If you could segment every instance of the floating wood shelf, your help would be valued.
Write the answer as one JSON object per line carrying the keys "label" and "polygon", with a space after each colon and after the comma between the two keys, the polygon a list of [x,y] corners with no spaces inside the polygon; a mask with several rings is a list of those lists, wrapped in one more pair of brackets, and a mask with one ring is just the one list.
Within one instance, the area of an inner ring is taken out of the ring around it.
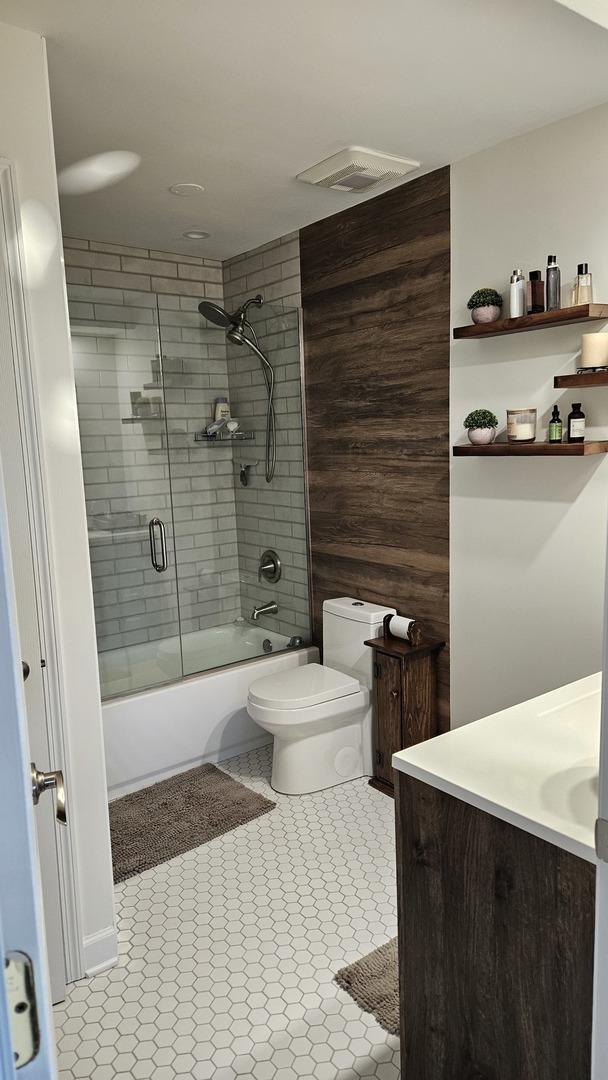
{"label": "floating wood shelf", "polygon": [[601,441],[591,441],[580,444],[572,443],[551,444],[547,442],[521,443],[496,442],[490,445],[476,446],[469,444],[461,444],[453,446],[453,455],[461,457],[489,457],[512,456],[519,457],[523,456],[540,457],[560,456],[579,457],[597,454],[608,453],[608,440]]}
{"label": "floating wood shelf", "polygon": [[473,324],[454,328],[452,336],[456,339],[481,338],[493,337],[583,322],[608,320],[608,305],[600,304],[585,304],[572,307],[562,308],[558,310],[527,315],[517,318],[501,319],[491,323]]}
{"label": "floating wood shelf", "polygon": [[564,388],[575,387],[588,388],[602,386],[608,386],[608,370],[604,371],[577,373],[568,375],[556,376],[554,379],[554,388]]}

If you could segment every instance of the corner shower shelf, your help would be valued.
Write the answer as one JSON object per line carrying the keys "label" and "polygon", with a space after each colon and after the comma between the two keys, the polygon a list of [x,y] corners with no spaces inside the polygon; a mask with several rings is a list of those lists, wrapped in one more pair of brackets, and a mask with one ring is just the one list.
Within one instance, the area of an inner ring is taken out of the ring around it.
{"label": "corner shower shelf", "polygon": [[490,323],[474,324],[453,328],[453,339],[487,338],[577,323],[608,320],[608,305],[595,303],[580,305],[513,318],[501,319]]}
{"label": "corner shower shelf", "polygon": [[209,435],[205,432],[196,432],[194,435],[194,441],[210,444],[215,444],[223,442],[237,442],[253,440],[255,437],[255,432],[249,431],[238,431],[233,433],[219,434],[215,434]]}
{"label": "corner shower shelf", "polygon": [[580,457],[598,454],[608,453],[608,440],[601,441],[591,441],[580,444],[567,443],[551,444],[547,442],[521,443],[496,442],[492,444],[483,446],[475,446],[471,444],[461,444],[453,446],[453,455],[460,457],[491,457],[512,456],[549,457],[553,456]]}

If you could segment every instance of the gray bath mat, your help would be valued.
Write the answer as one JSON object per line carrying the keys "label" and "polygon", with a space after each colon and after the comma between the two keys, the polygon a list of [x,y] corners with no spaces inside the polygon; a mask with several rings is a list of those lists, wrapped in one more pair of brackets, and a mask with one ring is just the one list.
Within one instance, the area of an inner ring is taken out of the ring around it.
{"label": "gray bath mat", "polygon": [[349,994],[363,1010],[374,1015],[379,1024],[390,1034],[399,1035],[400,1028],[399,1015],[398,956],[397,938],[394,938],[366,956],[347,967],[342,968],[335,977],[336,983]]}
{"label": "gray bath mat", "polygon": [[273,808],[276,804],[253,791],[210,764],[205,764],[111,802],[109,810],[114,876],[114,881],[119,882],[194,848],[260,816]]}

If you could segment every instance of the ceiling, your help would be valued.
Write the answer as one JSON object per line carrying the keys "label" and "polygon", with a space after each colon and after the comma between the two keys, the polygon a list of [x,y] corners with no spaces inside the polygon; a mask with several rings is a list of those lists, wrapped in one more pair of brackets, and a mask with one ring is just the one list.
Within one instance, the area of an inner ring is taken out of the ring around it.
{"label": "ceiling", "polygon": [[[41,32],[47,39],[58,168],[107,150],[129,150],[141,155],[141,167],[121,182],[97,192],[62,198],[63,230],[69,235],[221,258],[241,252],[370,197],[326,191],[295,181],[295,174],[345,146],[355,144],[422,161],[425,172],[504,140],[607,100],[608,33],[553,0],[373,0],[97,0],[0,0],[0,20]],[[203,184],[206,192],[193,198],[172,197],[167,188],[178,181]],[[207,241],[184,241],[183,231],[199,228],[212,234]]]}

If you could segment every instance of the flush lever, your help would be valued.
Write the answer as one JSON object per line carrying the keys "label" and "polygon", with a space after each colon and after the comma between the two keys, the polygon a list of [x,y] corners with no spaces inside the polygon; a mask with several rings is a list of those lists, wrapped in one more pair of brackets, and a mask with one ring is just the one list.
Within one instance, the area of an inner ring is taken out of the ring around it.
{"label": "flush lever", "polygon": [[56,820],[63,825],[67,825],[65,790],[63,774],[61,770],[57,770],[46,773],[39,771],[33,761],[30,766],[32,789],[32,796],[34,805],[38,805],[40,797],[46,790],[54,788],[56,792]]}

